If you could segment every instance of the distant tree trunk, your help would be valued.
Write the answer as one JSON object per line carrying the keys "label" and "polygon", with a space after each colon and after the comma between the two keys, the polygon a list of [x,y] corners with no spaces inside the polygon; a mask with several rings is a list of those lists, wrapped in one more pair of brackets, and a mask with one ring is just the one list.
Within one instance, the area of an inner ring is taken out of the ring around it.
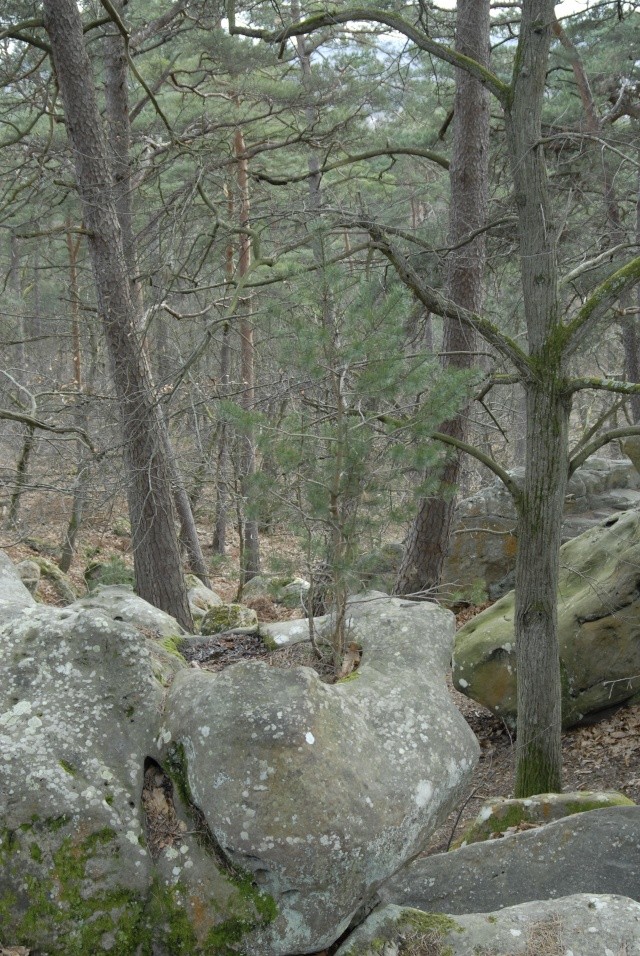
{"label": "distant tree trunk", "polygon": [[171,490],[171,474],[162,437],[162,423],[143,355],[124,252],[123,239],[113,195],[113,183],[92,74],[91,64],[84,44],[82,22],[75,0],[44,0],[45,27],[49,36],[56,73],[64,107],[68,133],[74,152],[78,188],[82,203],[92,259],[99,311],[102,317],[121,417],[124,452],[128,475],[128,493],[137,592],[144,598],[172,615],[189,631],[193,627],[181,565]]}
{"label": "distant tree trunk", "polygon": [[7,520],[9,526],[14,527],[18,524],[19,512],[23,493],[27,483],[29,462],[35,443],[35,435],[33,426],[25,426],[23,442],[21,452],[16,467],[16,482],[11,496]]}
{"label": "distant tree trunk", "polygon": [[[489,94],[478,81],[462,70],[456,69],[452,162],[450,170],[451,194],[449,241],[453,247],[485,222],[486,215],[489,151]],[[448,493],[421,500],[405,541],[403,556],[394,589],[399,594],[417,594],[439,586],[448,549],[455,503],[453,492],[460,478],[461,458],[459,451],[448,456],[440,477],[441,482]],[[480,236],[451,253],[447,295],[453,302],[474,312],[480,312],[483,296],[484,238]],[[456,50],[485,65],[489,64],[490,0],[458,0]],[[475,344],[475,333],[456,319],[446,319],[444,328],[443,361],[445,367],[463,369],[472,367]],[[465,414],[463,413],[439,426],[439,431],[460,440],[465,438]]]}
{"label": "distant tree trunk", "polygon": [[[241,465],[240,463],[242,493],[245,503],[242,526],[243,546],[243,559],[242,570],[244,583],[260,573],[260,555],[258,521],[254,515],[247,516],[246,505],[250,496],[250,484],[256,470],[256,456],[255,439],[252,428],[248,428],[242,440]],[[251,315],[252,303],[250,296],[239,300],[241,315],[239,327],[242,392],[242,407],[248,411],[253,411],[255,399],[255,378],[253,324]],[[242,130],[238,128],[235,133],[234,146],[237,159],[237,175],[239,198],[239,224],[244,231],[250,226],[250,210],[248,160],[244,158],[245,146]],[[251,239],[245,231],[240,236],[240,247],[238,263],[238,276],[240,281],[248,274],[251,261]]]}
{"label": "distant tree trunk", "polygon": [[[224,556],[226,552],[226,539],[229,504],[229,464],[230,424],[222,418],[219,429],[217,461],[216,468],[216,491],[217,495],[214,532],[213,539],[213,549],[216,554]],[[230,324],[226,322],[223,328],[223,335],[220,356],[220,388],[223,395],[227,392],[230,379],[231,350],[230,345]]]}
{"label": "distant tree trunk", "polygon": [[[69,265],[69,292],[74,390],[76,394],[75,424],[86,431],[87,424],[82,397],[83,388],[80,337],[80,300],[77,270],[77,262],[81,237],[74,238],[70,215],[66,223],[66,237]],[[77,536],[81,526],[88,486],[90,471],[88,451],[84,442],[76,441],[76,450],[78,461],[72,489],[72,502],[71,511],[62,546],[59,567],[65,573],[69,572],[74,556]]]}
{"label": "distant tree trunk", "polygon": [[25,325],[22,301],[22,284],[20,272],[20,259],[18,238],[12,230],[10,236],[10,244],[9,285],[15,298],[14,318],[16,323],[14,339],[16,343],[15,350],[15,359],[18,369],[18,378],[24,382],[25,360]]}

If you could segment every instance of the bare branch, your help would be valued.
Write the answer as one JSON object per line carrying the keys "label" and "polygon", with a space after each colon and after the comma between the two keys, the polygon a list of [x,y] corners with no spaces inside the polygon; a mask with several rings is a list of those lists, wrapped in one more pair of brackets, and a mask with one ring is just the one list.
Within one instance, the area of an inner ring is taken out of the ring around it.
{"label": "bare branch", "polygon": [[613,429],[603,433],[592,441],[587,444],[576,454],[571,459],[568,473],[569,477],[593,454],[600,448],[613,441],[622,438],[640,435],[640,426],[629,426],[623,428]]}
{"label": "bare branch", "polygon": [[565,345],[564,352],[566,357],[572,354],[580,345],[585,333],[594,327],[601,317],[607,313],[624,293],[640,281],[640,257],[637,257],[611,275],[592,292],[587,301],[564,329],[563,334]]}
{"label": "bare branch", "polygon": [[407,260],[385,236],[382,229],[376,225],[370,224],[369,232],[374,242],[374,247],[380,250],[394,266],[401,280],[431,312],[444,317],[455,318],[474,329],[505,358],[512,363],[524,378],[529,378],[533,372],[528,356],[514,341],[504,334],[491,322],[458,306],[450,300],[446,299],[433,289],[425,284]]}
{"label": "bare branch", "polygon": [[287,40],[293,37],[306,35],[327,27],[360,21],[380,24],[401,34],[411,41],[420,49],[469,73],[490,90],[503,106],[508,106],[510,95],[510,86],[499,79],[495,74],[475,60],[433,39],[398,15],[385,10],[361,8],[342,10],[336,10],[310,17],[300,22],[290,24],[285,30],[273,32],[237,26],[235,20],[235,0],[227,0],[227,13],[230,34],[247,36],[279,44],[281,56]]}
{"label": "bare branch", "polygon": [[347,154],[346,158],[330,164],[325,164],[316,171],[293,174],[289,176],[278,177],[255,171],[251,173],[253,179],[267,182],[272,185],[281,186],[306,180],[319,173],[324,174],[351,164],[382,156],[408,155],[428,159],[448,171],[450,163],[446,158],[430,150],[417,147],[396,147],[389,146],[382,148],[376,149],[356,154]]}
{"label": "bare branch", "polygon": [[26,425],[32,428],[58,434],[64,434],[73,433],[78,435],[81,439],[94,454],[97,454],[96,450],[85,430],[75,426],[58,426],[50,425],[37,419],[23,413],[13,412],[9,410],[0,408],[0,419],[15,421]]}

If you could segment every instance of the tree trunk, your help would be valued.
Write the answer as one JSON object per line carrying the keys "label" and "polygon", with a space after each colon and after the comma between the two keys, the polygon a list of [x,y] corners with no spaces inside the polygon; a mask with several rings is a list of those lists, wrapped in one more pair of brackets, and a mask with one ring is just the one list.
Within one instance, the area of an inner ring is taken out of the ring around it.
{"label": "tree trunk", "polygon": [[557,638],[557,590],[564,501],[567,480],[569,399],[559,394],[557,382],[550,376],[546,382],[529,384],[526,393],[527,422],[526,468],[524,487],[518,510],[518,547],[516,563],[515,624],[517,667],[517,708],[518,712],[516,796],[560,791],[562,766],[561,743],[561,687],[559,654]]}
{"label": "tree trunk", "polygon": [[[138,323],[143,311],[143,290],[138,278],[137,247],[133,224],[133,213],[131,196],[130,139],[130,117],[127,85],[128,65],[123,37],[114,25],[113,33],[106,38],[105,67],[105,99],[113,173],[113,194],[122,236],[124,254],[129,274],[131,293]],[[180,539],[186,551],[189,569],[199,577],[207,587],[210,583],[206,564],[201,548],[190,503],[171,442],[165,415],[160,414],[161,437],[170,474],[174,503],[181,528]],[[147,374],[152,385],[153,378],[144,341],[144,359],[148,365]],[[122,16],[124,5],[121,0],[115,0],[115,9]]]}
{"label": "tree trunk", "polygon": [[[449,241],[453,247],[485,222],[487,201],[489,149],[489,95],[479,82],[464,71],[457,68],[453,136],[453,152],[450,172],[451,194]],[[455,452],[450,455],[440,476],[441,484],[449,493],[420,501],[417,514],[405,540],[403,556],[394,589],[395,593],[416,595],[439,585],[445,560],[448,552],[455,501],[452,491],[459,482],[461,467],[461,453]],[[451,253],[448,281],[449,299],[474,312],[479,312],[482,304],[485,254],[484,238],[480,236]],[[460,0],[457,13],[456,50],[486,65],[489,61],[490,0]],[[475,344],[475,333],[456,319],[446,319],[444,332],[443,361],[445,367],[463,369],[472,367]],[[463,412],[437,429],[459,440],[465,440],[466,416]]]}
{"label": "tree trunk", "polygon": [[[242,574],[244,583],[260,573],[260,555],[258,522],[254,515],[247,516],[246,506],[251,493],[250,483],[256,471],[255,450],[255,440],[252,427],[248,427],[246,433],[241,440],[241,489],[245,505],[242,524],[243,546]],[[240,353],[243,408],[249,412],[253,410],[255,398],[255,379],[253,325],[251,315],[252,304],[251,297],[239,299],[241,314],[239,329],[240,333]],[[238,128],[235,133],[234,146],[237,159],[237,175],[239,198],[239,222],[242,229],[248,230],[250,222],[248,160],[243,157],[245,146],[242,130]],[[240,235],[240,247],[238,263],[238,275],[240,282],[247,275],[251,262],[251,239],[244,230]]]}
{"label": "tree trunk", "polygon": [[162,438],[162,423],[143,356],[124,252],[122,234],[113,195],[113,184],[89,58],[84,43],[81,18],[75,0],[44,0],[45,27],[48,33],[75,161],[77,182],[88,232],[99,310],[102,317],[121,417],[125,461],[128,474],[128,494],[137,592],[149,602],[171,614],[190,631],[193,627],[180,560],[171,491],[171,475]]}
{"label": "tree trunk", "polygon": [[563,504],[568,471],[568,421],[571,401],[563,392],[563,330],[559,314],[555,227],[548,196],[546,167],[541,138],[541,117],[554,8],[553,0],[531,0],[523,5],[520,36],[515,60],[511,106],[506,112],[506,127],[518,215],[520,265],[528,342],[533,374],[524,382],[527,408],[525,480],[518,506],[519,514],[515,588],[516,594],[515,625],[518,697],[518,724],[516,797],[561,789],[561,686],[556,607]]}
{"label": "tree trunk", "polygon": [[[76,404],[74,418],[76,426],[87,431],[87,418],[82,397],[83,388],[81,347],[80,342],[80,300],[77,265],[81,236],[73,237],[71,217],[67,215],[66,226],[66,240],[69,264],[69,293],[73,371],[73,383],[76,394]],[[81,525],[89,482],[90,468],[87,448],[84,442],[76,441],[76,452],[78,460],[72,491],[72,508],[62,544],[59,567],[65,574],[69,571],[74,557],[76,540]]]}

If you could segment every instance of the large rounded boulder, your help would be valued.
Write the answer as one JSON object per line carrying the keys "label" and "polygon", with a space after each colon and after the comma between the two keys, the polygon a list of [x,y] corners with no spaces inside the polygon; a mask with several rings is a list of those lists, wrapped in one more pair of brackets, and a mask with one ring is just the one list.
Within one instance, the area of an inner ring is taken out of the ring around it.
{"label": "large rounded boulder", "polygon": [[[561,550],[558,602],[558,624],[563,685],[563,721],[566,727],[578,723],[587,715],[605,709],[634,697],[640,690],[640,512],[632,510],[613,517],[564,545]],[[455,643],[453,677],[456,688],[508,721],[516,722],[516,661],[514,631],[514,591],[510,593],[459,630]]]}
{"label": "large rounded boulder", "polygon": [[431,834],[461,798],[477,758],[477,741],[449,698],[444,677],[449,662],[454,626],[453,616],[439,607],[372,594],[349,603],[349,639],[362,647],[362,664],[349,678],[332,685],[323,682],[315,671],[306,667],[278,668],[262,662],[243,662],[216,674],[188,670],[178,674],[170,691],[165,714],[167,748],[182,754],[184,779],[192,798],[225,856],[236,867],[246,871],[275,902],[279,913],[268,929],[252,934],[248,952],[267,955],[313,952],[333,943],[385,879],[424,848]]}

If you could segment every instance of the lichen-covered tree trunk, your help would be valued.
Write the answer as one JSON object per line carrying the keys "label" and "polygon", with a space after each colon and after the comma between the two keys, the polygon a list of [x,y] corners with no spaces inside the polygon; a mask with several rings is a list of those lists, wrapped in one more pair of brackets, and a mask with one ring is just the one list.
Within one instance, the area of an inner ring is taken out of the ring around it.
{"label": "lichen-covered tree trunk", "polygon": [[114,202],[112,177],[89,58],[84,43],[82,23],[75,0],[44,0],[45,27],[48,33],[75,162],[77,183],[88,233],[99,311],[102,317],[121,417],[137,591],[142,597],[176,617],[183,626],[192,629],[192,623],[181,566],[171,491],[171,476],[162,439],[162,424],[143,357],[123,247],[122,234]]}
{"label": "lichen-covered tree trunk", "polygon": [[[489,149],[489,94],[478,81],[465,71],[457,68],[454,113],[453,148],[450,172],[451,200],[449,240],[455,247],[485,222],[487,202]],[[398,594],[416,594],[439,586],[449,545],[455,502],[452,492],[461,477],[461,454],[456,449],[449,457],[440,476],[441,486],[446,492],[420,501],[416,515],[405,540],[403,556],[394,589]],[[485,257],[483,236],[479,236],[451,253],[448,281],[449,299],[475,313],[481,311]],[[489,65],[490,0],[459,0],[456,31],[456,50],[480,62]],[[454,317],[444,321],[443,362],[447,368],[470,369],[474,362],[475,332]],[[440,426],[439,431],[461,441],[465,438],[467,416],[464,412]]]}
{"label": "lichen-covered tree trunk", "polygon": [[539,383],[529,383],[526,393],[527,420],[526,469],[522,495],[518,503],[518,548],[516,565],[515,621],[517,668],[518,720],[516,794],[520,796],[561,791],[561,690],[559,653],[557,637],[557,591],[564,499],[567,480],[569,399],[558,390],[558,382],[553,371]]}
{"label": "lichen-covered tree trunk", "polygon": [[528,0],[523,6],[519,41],[515,59],[511,101],[506,111],[506,127],[518,215],[519,255],[528,343],[531,366],[525,385],[527,417],[525,477],[519,507],[515,634],[518,682],[517,796],[557,790],[561,788],[561,689],[556,607],[563,502],[568,470],[568,421],[571,397],[564,393],[563,357],[564,335],[558,301],[556,233],[548,193],[544,149],[541,143],[541,118],[554,7],[553,0]]}

